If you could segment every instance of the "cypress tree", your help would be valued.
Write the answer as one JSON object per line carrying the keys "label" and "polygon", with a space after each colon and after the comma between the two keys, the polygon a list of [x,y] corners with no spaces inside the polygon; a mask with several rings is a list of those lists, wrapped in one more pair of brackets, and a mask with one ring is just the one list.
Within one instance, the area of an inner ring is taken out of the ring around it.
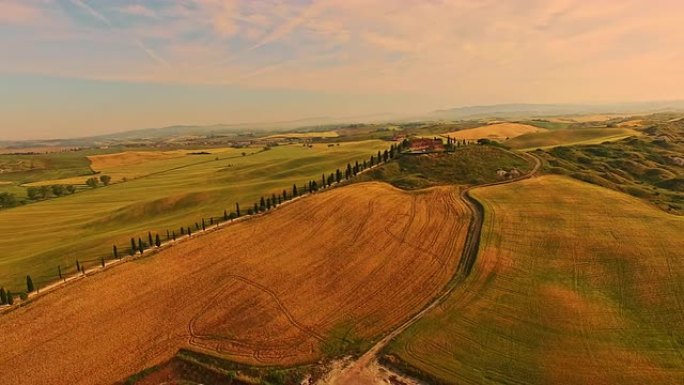
{"label": "cypress tree", "polygon": [[284,201],[288,199],[287,196],[287,191],[284,189],[282,193],[283,199]]}
{"label": "cypress tree", "polygon": [[260,211],[265,211],[266,205],[264,197],[262,196],[260,199],[260,203],[259,205]]}
{"label": "cypress tree", "polygon": [[223,213],[224,217],[224,221],[227,221],[228,219],[228,217],[227,210],[224,210],[224,215]]}
{"label": "cypress tree", "polygon": [[13,295],[10,290],[7,290],[6,294],[7,300],[6,298],[6,303],[9,305],[13,305],[14,302]]}
{"label": "cypress tree", "polygon": [[370,158],[370,167],[373,167],[374,165],[374,158],[372,155]]}
{"label": "cypress tree", "polygon": [[383,158],[384,162],[388,162],[389,158],[389,154],[387,150],[385,150],[383,154]]}
{"label": "cypress tree", "polygon": [[166,239],[167,241],[170,240],[170,234],[169,230],[166,230]]}
{"label": "cypress tree", "polygon": [[104,257],[101,257],[101,267],[104,268],[105,266],[105,261]]}
{"label": "cypress tree", "polygon": [[195,222],[195,230],[199,230],[200,227],[198,222]]}
{"label": "cypress tree", "polygon": [[236,216],[239,217],[241,216],[239,203],[236,202]]}
{"label": "cypress tree", "polygon": [[133,256],[137,250],[134,238],[131,238],[131,244],[130,255]]}
{"label": "cypress tree", "polygon": [[271,201],[274,208],[277,204],[277,199],[275,194],[273,192],[272,194]]}
{"label": "cypress tree", "polygon": [[58,265],[58,271],[59,279],[62,280],[63,278],[61,269],[61,265]]}
{"label": "cypress tree", "polygon": [[185,235],[185,231],[184,227],[181,227],[180,230],[181,235]]}
{"label": "cypress tree", "polygon": [[0,286],[0,305],[3,305],[7,303],[7,296],[5,291],[3,287],[2,289]]}
{"label": "cypress tree", "polygon": [[148,239],[149,243],[147,243],[151,246],[153,243],[153,238],[151,232],[148,232]]}
{"label": "cypress tree", "polygon": [[176,241],[176,234],[174,230],[172,233],[172,237],[173,241]]}
{"label": "cypress tree", "polygon": [[113,245],[112,251],[113,253],[113,257],[116,259],[118,259],[118,251],[116,245]]}
{"label": "cypress tree", "polygon": [[321,184],[321,188],[325,188],[326,186],[326,179],[325,174],[322,174]]}
{"label": "cypress tree", "polygon": [[269,210],[271,209],[271,200],[272,199],[268,198],[266,200],[266,209]]}
{"label": "cypress tree", "polygon": [[27,293],[30,293],[34,291],[35,290],[33,282],[29,274],[28,276],[27,274],[26,279]]}
{"label": "cypress tree", "polygon": [[348,162],[345,175],[346,179],[349,179],[351,177],[352,173],[351,163],[350,165]]}
{"label": "cypress tree", "polygon": [[160,238],[158,234],[156,234],[155,243],[156,247],[160,248],[159,247],[161,246],[161,242]]}
{"label": "cypress tree", "polygon": [[210,219],[210,225],[213,225],[214,224],[214,220],[212,216]]}
{"label": "cypress tree", "polygon": [[257,203],[255,201],[253,208],[253,213],[255,214],[259,212],[259,207]]}
{"label": "cypress tree", "polygon": [[298,195],[297,188],[296,184],[293,184],[292,195],[293,197],[297,197]]}
{"label": "cypress tree", "polygon": [[394,154],[395,148],[394,150],[394,146],[393,144],[390,148],[389,154],[389,158],[394,158]]}
{"label": "cypress tree", "polygon": [[138,250],[141,255],[143,254],[144,250],[145,249],[144,244],[141,238],[139,238],[138,243]]}
{"label": "cypress tree", "polygon": [[364,170],[367,168],[367,164],[365,160],[363,160],[362,167],[363,171]]}
{"label": "cypress tree", "polygon": [[339,169],[337,169],[336,172],[336,182],[339,183],[341,182],[342,175]]}
{"label": "cypress tree", "polygon": [[205,231],[206,231],[206,227],[204,218],[203,217],[201,224],[202,222],[202,230]]}
{"label": "cypress tree", "polygon": [[192,234],[191,229],[188,225],[187,232],[188,236],[191,236]]}
{"label": "cypress tree", "polygon": [[252,208],[248,208],[247,215],[253,215],[254,212]]}
{"label": "cypress tree", "polygon": [[77,260],[76,262],[77,272],[81,272],[81,267],[79,261]]}
{"label": "cypress tree", "polygon": [[381,162],[382,156],[381,151],[378,151],[377,156],[377,163],[380,164]]}

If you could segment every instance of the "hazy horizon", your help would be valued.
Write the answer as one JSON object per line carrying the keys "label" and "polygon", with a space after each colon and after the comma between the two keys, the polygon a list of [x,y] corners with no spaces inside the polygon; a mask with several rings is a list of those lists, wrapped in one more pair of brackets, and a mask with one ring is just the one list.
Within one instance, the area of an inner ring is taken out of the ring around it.
{"label": "hazy horizon", "polygon": [[684,43],[684,26],[680,21],[684,3],[667,0],[656,3],[642,1],[606,1],[596,5],[577,0],[519,1],[513,4],[490,1],[270,1],[187,0],[182,2],[77,0],[4,0],[0,2],[0,48],[7,53],[0,62],[0,140],[78,137],[178,124],[199,125],[298,120],[319,116],[344,117],[381,113],[416,114],[452,107],[509,103],[563,103],[586,104],[684,99],[684,73],[679,69],[684,53],[674,48]]}

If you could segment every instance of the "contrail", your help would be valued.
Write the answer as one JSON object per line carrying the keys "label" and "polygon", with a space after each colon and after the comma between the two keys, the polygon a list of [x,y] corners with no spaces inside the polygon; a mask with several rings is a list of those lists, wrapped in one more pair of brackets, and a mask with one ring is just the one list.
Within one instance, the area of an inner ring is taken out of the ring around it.
{"label": "contrail", "polygon": [[114,26],[109,19],[82,0],[71,0],[71,2],[95,18],[107,25],[112,30],[122,32],[127,37],[132,40],[134,44],[138,46],[147,56],[157,63],[169,68],[171,67],[170,63],[161,57],[152,49],[146,45],[138,38],[116,28]]}

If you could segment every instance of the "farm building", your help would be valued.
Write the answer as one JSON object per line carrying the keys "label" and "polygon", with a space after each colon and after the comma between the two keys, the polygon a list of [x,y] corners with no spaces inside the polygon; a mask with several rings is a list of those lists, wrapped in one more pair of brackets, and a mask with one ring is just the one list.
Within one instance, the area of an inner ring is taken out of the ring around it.
{"label": "farm building", "polygon": [[496,172],[497,176],[503,179],[511,179],[516,178],[522,175],[520,171],[516,168],[514,168],[508,171],[504,169],[498,169]]}
{"label": "farm building", "polygon": [[415,153],[424,152],[437,152],[444,151],[445,149],[442,139],[436,138],[414,138],[410,140],[410,151]]}

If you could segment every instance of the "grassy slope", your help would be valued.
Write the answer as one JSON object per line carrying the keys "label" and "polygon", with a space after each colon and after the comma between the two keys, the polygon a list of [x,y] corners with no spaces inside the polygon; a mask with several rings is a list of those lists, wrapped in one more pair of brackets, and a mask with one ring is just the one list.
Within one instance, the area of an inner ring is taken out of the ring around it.
{"label": "grassy slope", "polygon": [[473,145],[465,147],[460,147],[454,153],[446,154],[404,155],[397,160],[365,174],[360,180],[370,179],[388,182],[399,188],[408,189],[417,189],[436,185],[453,184],[479,184],[499,180],[495,170],[502,168],[508,169],[517,168],[522,171],[528,169],[529,165],[527,161],[502,149],[492,146]]}
{"label": "grassy slope", "polygon": [[81,261],[109,255],[112,244],[116,243],[123,252],[128,246],[130,237],[146,236],[148,230],[165,234],[166,230],[192,225],[203,217],[222,215],[224,209],[232,210],[236,201],[241,203],[244,211],[263,194],[279,192],[295,183],[301,184],[312,178],[319,179],[322,172],[329,172],[350,162],[364,159],[389,145],[385,142],[368,141],[344,144],[330,148],[323,144],[308,148],[300,146],[280,146],[264,152],[244,157],[240,156],[241,150],[223,150],[217,162],[215,154],[191,156],[168,160],[168,163],[149,165],[154,174],[127,182],[8,210],[0,211],[0,267],[0,285],[16,290],[22,289],[26,274],[31,274],[36,282],[53,279],[58,265],[73,267],[77,258]]}
{"label": "grassy slope", "polygon": [[[597,145],[565,146],[544,150],[535,151],[536,155],[544,160],[546,170],[554,173],[568,175],[578,179],[627,193],[648,201],[671,213],[678,214],[684,213],[684,167],[676,163],[674,159],[681,158],[684,153],[684,128],[681,123],[660,123],[644,130],[641,136]],[[664,141],[665,137],[670,139]]]}
{"label": "grassy slope", "polygon": [[473,272],[462,288],[457,290],[445,303],[411,328],[391,345],[391,351],[418,369],[447,383],[470,384],[589,384],[680,384],[684,382],[684,265],[682,261],[684,246],[684,219],[666,214],[630,196],[560,176],[547,176],[508,185],[475,190],[474,195],[484,203],[486,210],[480,253]]}
{"label": "grassy slope", "polygon": [[508,141],[506,141],[506,145],[515,149],[527,149],[546,148],[560,145],[579,144],[593,144],[611,140],[618,140],[630,136],[635,135],[636,131],[626,128],[577,128],[561,129],[544,132],[532,133],[519,136]]}

